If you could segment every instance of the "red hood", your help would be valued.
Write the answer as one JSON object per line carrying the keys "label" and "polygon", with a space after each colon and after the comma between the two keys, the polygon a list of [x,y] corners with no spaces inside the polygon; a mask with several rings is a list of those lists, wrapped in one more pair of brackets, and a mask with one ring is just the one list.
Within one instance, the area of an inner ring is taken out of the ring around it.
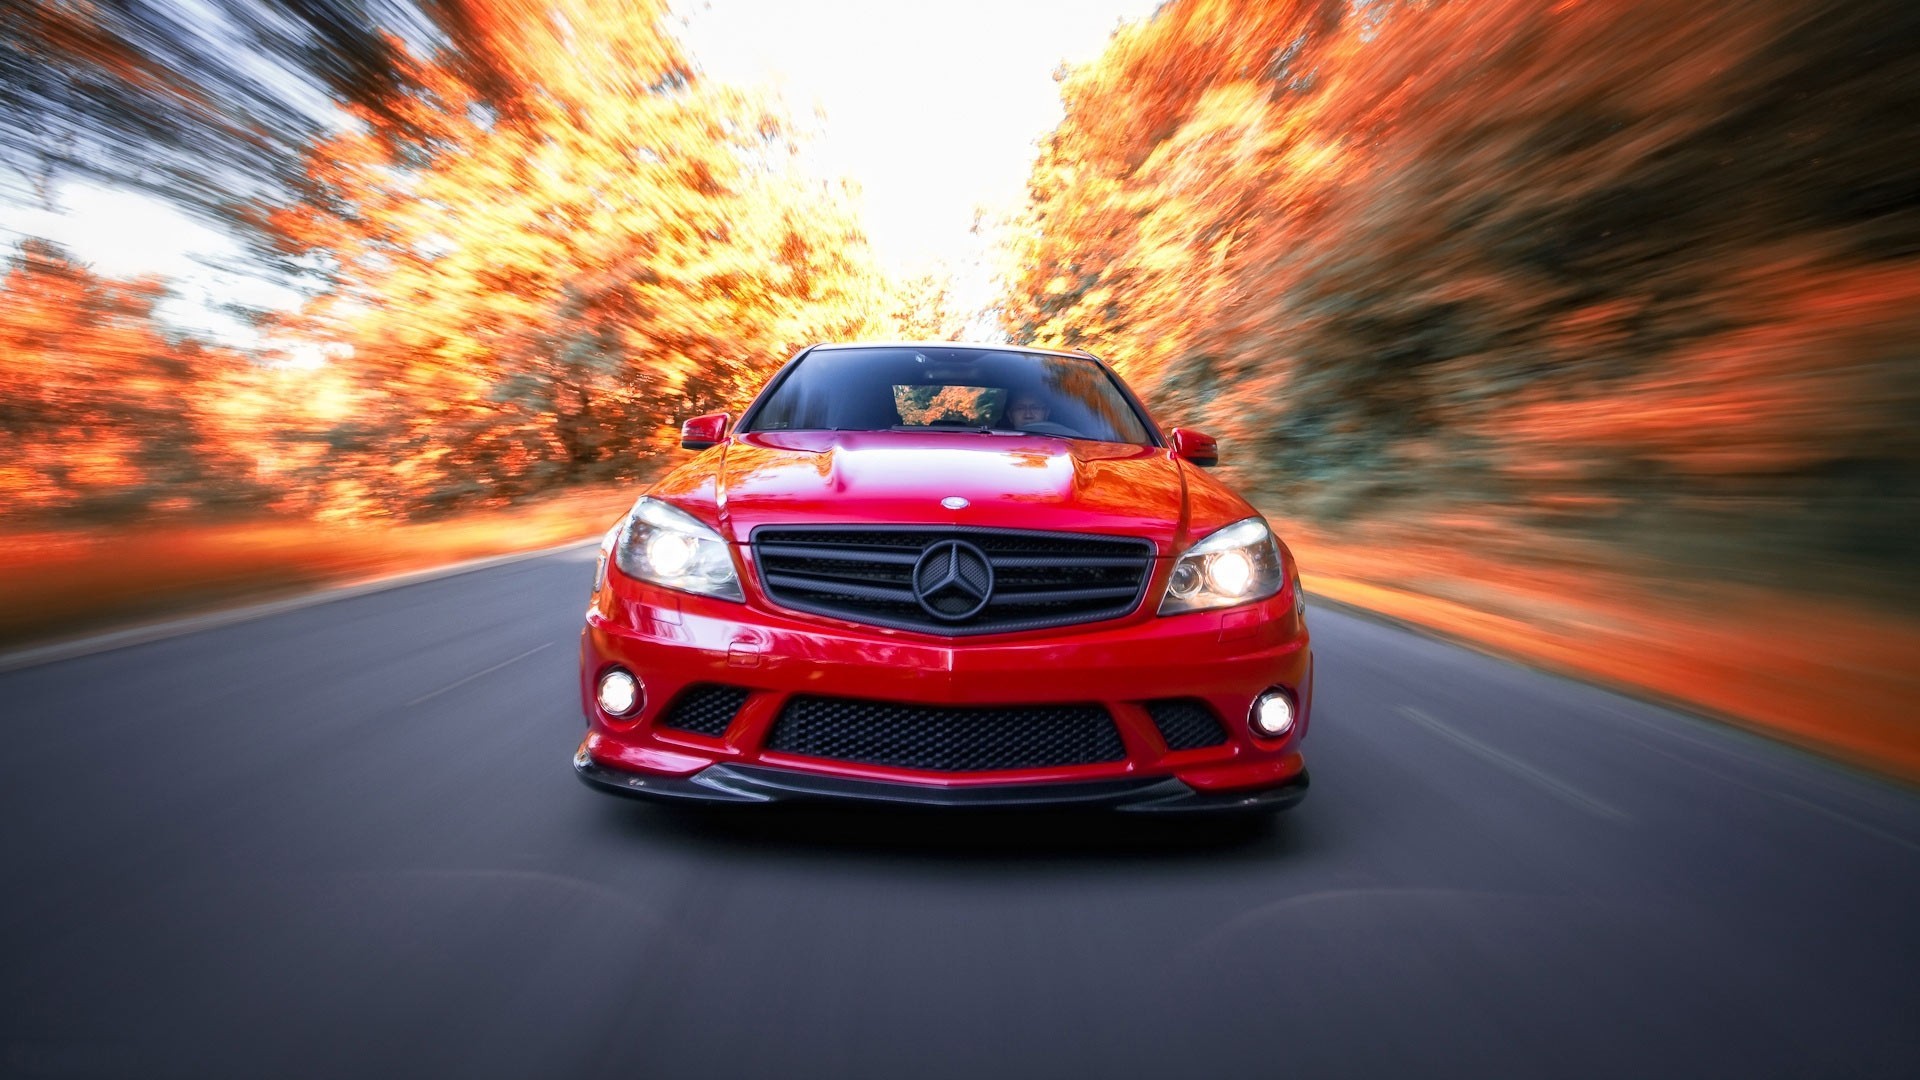
{"label": "red hood", "polygon": [[[953,433],[823,432],[750,433],[708,452],[664,479],[652,492],[718,524],[731,539],[745,541],[755,526],[776,523],[938,524],[1107,533],[1151,537],[1163,553],[1181,545],[1190,515],[1201,532],[1252,512],[1241,499],[1171,456],[1166,448],[1072,441],[1049,437]],[[969,505],[956,511],[942,506],[942,499],[964,498]]]}

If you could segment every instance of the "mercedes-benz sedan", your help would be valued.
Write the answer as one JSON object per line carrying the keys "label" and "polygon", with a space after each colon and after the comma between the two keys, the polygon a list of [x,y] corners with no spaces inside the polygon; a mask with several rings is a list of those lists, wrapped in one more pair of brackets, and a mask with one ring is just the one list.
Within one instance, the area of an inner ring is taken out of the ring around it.
{"label": "mercedes-benz sedan", "polygon": [[573,760],[584,781],[619,794],[725,803],[844,800],[964,807],[1078,805],[1149,811],[1279,809],[1299,801],[1309,782],[1300,750],[1312,710],[1313,666],[1297,569],[1288,548],[1245,500],[1204,471],[1217,458],[1214,440],[1191,430],[1162,431],[1115,373],[1093,356],[1004,345],[814,345],[781,368],[734,425],[725,413],[688,420],[681,443],[700,452],[655,484],[605,536],[581,644],[580,686],[589,729]]}

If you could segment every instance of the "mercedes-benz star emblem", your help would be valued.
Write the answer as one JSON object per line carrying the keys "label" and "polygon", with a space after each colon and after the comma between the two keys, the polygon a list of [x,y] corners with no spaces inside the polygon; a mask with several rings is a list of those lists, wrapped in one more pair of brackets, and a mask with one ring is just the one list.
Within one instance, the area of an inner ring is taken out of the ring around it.
{"label": "mercedes-benz star emblem", "polygon": [[912,584],[915,597],[922,609],[937,619],[956,622],[970,618],[982,610],[990,599],[994,582],[993,570],[985,554],[972,544],[958,540],[944,540],[926,547],[913,570]]}
{"label": "mercedes-benz star emblem", "polygon": [[941,505],[945,508],[951,510],[959,510],[967,508],[970,504],[968,500],[962,497],[956,496],[952,496],[941,499]]}

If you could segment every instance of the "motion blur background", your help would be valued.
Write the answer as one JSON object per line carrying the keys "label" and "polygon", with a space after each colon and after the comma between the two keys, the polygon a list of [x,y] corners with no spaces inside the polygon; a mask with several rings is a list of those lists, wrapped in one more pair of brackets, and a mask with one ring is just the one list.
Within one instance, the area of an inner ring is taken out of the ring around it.
{"label": "motion blur background", "polygon": [[1114,363],[1162,418],[1221,436],[1224,472],[1285,527],[1315,591],[1544,664],[1662,696],[1897,775],[1920,776],[1920,585],[1913,539],[1920,525],[1920,7],[1909,0],[1307,0],[1052,4],[667,4],[605,0],[30,0],[0,8],[0,624],[5,646],[346,578],[592,535],[678,455],[676,423],[696,413],[738,409],[793,350],[818,339],[981,338],[1090,350]]}

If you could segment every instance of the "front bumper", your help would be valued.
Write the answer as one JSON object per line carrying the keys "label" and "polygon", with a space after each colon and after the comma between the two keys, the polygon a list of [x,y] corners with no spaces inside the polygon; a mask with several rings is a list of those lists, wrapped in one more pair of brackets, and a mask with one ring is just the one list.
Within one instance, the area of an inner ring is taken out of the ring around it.
{"label": "front bumper", "polygon": [[924,784],[865,780],[744,765],[715,764],[687,777],[641,774],[597,764],[584,743],[573,759],[577,776],[595,790],[655,801],[712,804],[763,804],[776,802],[873,803],[925,808],[988,809],[1078,808],[1153,813],[1219,813],[1280,811],[1304,799],[1310,778],[1304,768],[1279,786],[1249,790],[1201,792],[1170,776],[1042,784],[1018,783],[947,787]]}
{"label": "front bumper", "polygon": [[[1281,808],[1300,800],[1308,782],[1299,748],[1312,716],[1312,659],[1308,636],[1290,588],[1267,601],[1232,609],[1162,618],[1146,615],[1103,624],[959,640],[874,628],[684,594],[616,577],[596,594],[581,641],[580,693],[590,728],[574,759],[580,777],[595,788],[633,796],[726,803],[826,800],[952,807],[1070,805],[1159,811]],[[1098,705],[1111,720],[1125,755],[1102,760],[988,771],[946,771],[778,751],[772,737],[790,700],[832,698],[940,708]],[[1209,745],[1178,747],[1154,719],[1153,707],[1170,699],[1202,702],[1220,724],[1220,739]],[[674,723],[674,705],[686,692],[718,686],[744,693],[744,700],[724,723],[698,734]],[[628,669],[643,682],[645,703],[623,719],[600,712],[592,696],[596,677],[614,665]],[[1295,696],[1296,725],[1280,740],[1258,736],[1245,721],[1255,697],[1278,686]]]}

